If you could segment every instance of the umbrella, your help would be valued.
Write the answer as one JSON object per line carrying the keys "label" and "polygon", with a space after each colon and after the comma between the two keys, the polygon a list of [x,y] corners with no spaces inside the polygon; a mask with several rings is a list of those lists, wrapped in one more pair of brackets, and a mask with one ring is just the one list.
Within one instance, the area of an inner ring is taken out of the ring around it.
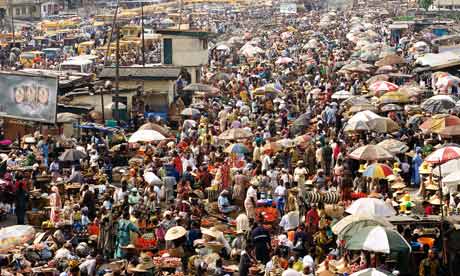
{"label": "umbrella", "polygon": [[370,104],[359,104],[351,106],[352,107],[348,110],[352,113],[362,112],[364,111],[377,112],[377,107],[372,104],[368,103]]}
{"label": "umbrella", "polygon": [[307,112],[302,114],[294,121],[293,125],[296,126],[309,126],[311,118],[311,112]]}
{"label": "umbrella", "polygon": [[342,102],[342,104],[348,106],[352,106],[366,104],[371,105],[371,103],[367,98],[360,96],[352,96]]}
{"label": "umbrella", "polygon": [[128,140],[129,143],[144,142],[161,141],[166,139],[167,138],[160,133],[160,132],[153,130],[139,130],[135,132],[134,132]]}
{"label": "umbrella", "polygon": [[219,72],[215,74],[209,79],[213,80],[222,81],[220,80],[228,81],[232,78],[231,77],[229,74],[221,72]]}
{"label": "umbrella", "polygon": [[454,99],[453,100],[450,96],[444,95],[436,95],[424,101],[421,105],[421,107],[424,111],[436,114],[437,113],[448,113],[449,110],[455,107],[456,103]]}
{"label": "umbrella", "polygon": [[382,270],[375,268],[368,268],[354,273],[349,276],[389,276],[393,275],[392,273]]}
{"label": "umbrella", "polygon": [[390,133],[398,131],[400,128],[398,124],[396,122],[389,118],[385,117],[380,117],[371,120],[367,123],[371,130],[380,133]]}
{"label": "umbrella", "polygon": [[343,130],[345,132],[365,131],[370,131],[370,129],[366,122],[357,120],[359,121],[357,121],[347,122]]}
{"label": "umbrella", "polygon": [[403,64],[407,62],[400,56],[395,54],[391,54],[389,55],[388,55],[383,58],[375,63],[375,65],[379,67],[389,65],[399,64]]}
{"label": "umbrella", "polygon": [[405,143],[395,139],[387,139],[377,144],[379,146],[385,149],[391,153],[394,154],[398,154],[403,153],[409,150],[409,148]]}
{"label": "umbrella", "polygon": [[[441,171],[441,174],[443,177],[455,172],[460,171],[460,159],[454,159],[439,165],[432,170],[433,174],[439,176],[439,172]],[[441,168],[437,167],[440,166]]]}
{"label": "umbrella", "polygon": [[441,130],[439,133],[441,136],[460,136],[460,125],[454,125],[452,126],[448,126]]}
{"label": "umbrella", "polygon": [[375,82],[369,86],[369,89],[372,91],[393,91],[398,90],[399,86],[393,83],[386,81],[377,81]]}
{"label": "umbrella", "polygon": [[245,129],[241,128],[233,128],[225,131],[218,136],[219,139],[224,140],[231,140],[246,139],[252,137],[253,134]]}
{"label": "umbrella", "polygon": [[368,110],[366,110],[357,113],[351,117],[348,121],[348,123],[351,123],[359,121],[368,122],[373,119],[381,118],[380,117],[380,116],[373,112]]}
{"label": "umbrella", "polygon": [[436,87],[440,88],[444,88],[449,87],[454,85],[458,85],[460,82],[460,78],[451,75],[447,75],[438,79],[436,83]]}
{"label": "umbrella", "polygon": [[87,156],[86,153],[83,152],[75,149],[67,149],[59,156],[59,160],[62,161],[77,161],[86,157]]}
{"label": "umbrella", "polygon": [[249,151],[249,150],[244,144],[240,143],[234,143],[226,148],[225,151],[227,153],[235,153],[239,154],[248,153]]}
{"label": "umbrella", "polygon": [[378,74],[382,74],[394,71],[396,69],[394,68],[390,65],[386,65],[384,66],[379,67],[375,73]]}
{"label": "umbrella", "polygon": [[455,171],[442,178],[442,180],[443,184],[448,185],[456,185],[460,184],[460,171]]}
{"label": "umbrella", "polygon": [[12,225],[14,226],[2,227],[0,230],[0,254],[6,254],[12,250],[17,246],[21,246],[32,241],[34,239],[36,231],[34,227],[30,225]]}
{"label": "umbrella", "polygon": [[403,109],[400,105],[394,104],[387,104],[382,106],[381,105],[380,110],[383,112],[402,111]]}
{"label": "umbrella", "polygon": [[419,128],[426,132],[440,133],[447,127],[460,125],[460,118],[456,116],[452,115],[444,114],[437,114],[428,119],[419,126]]}
{"label": "umbrella", "polygon": [[286,139],[282,139],[275,142],[281,146],[281,147],[286,148],[291,148],[296,146],[296,144],[294,140],[293,139],[285,138]]}
{"label": "umbrella", "polygon": [[351,239],[347,241],[345,247],[349,250],[362,250],[374,252],[384,253],[388,254],[395,251],[400,252],[411,252],[411,247],[408,243],[397,231],[382,227],[383,226],[368,226],[355,233]]}
{"label": "umbrella", "polygon": [[197,83],[193,83],[188,85],[183,88],[184,91],[190,91],[195,92],[193,91],[208,92],[214,92],[218,91],[218,89],[212,86],[205,84]]}
{"label": "umbrella", "polygon": [[151,172],[145,172],[143,177],[144,177],[145,182],[151,185],[155,185],[156,184],[158,185],[163,183],[163,182],[155,173]]}
{"label": "umbrella", "polygon": [[301,135],[294,138],[294,142],[295,140],[296,145],[303,145],[311,141],[312,137],[310,135],[306,134],[302,135]]}
{"label": "umbrella", "polygon": [[352,203],[346,210],[347,213],[354,215],[359,215],[377,217],[386,217],[395,215],[396,213],[392,206],[386,204],[384,200],[375,198],[371,198],[367,197],[368,198],[360,198]]}
{"label": "umbrella", "polygon": [[386,93],[380,97],[379,101],[383,104],[396,103],[406,103],[410,102],[410,99],[408,94],[402,91],[392,91],[387,93]]}
{"label": "umbrella", "polygon": [[256,95],[263,95],[268,93],[272,93],[277,94],[281,93],[281,90],[274,86],[276,85],[272,83],[273,84],[268,84],[262,87],[255,89],[253,93]]}
{"label": "umbrella", "polygon": [[378,163],[374,163],[374,164],[369,165],[363,173],[363,176],[374,178],[378,178],[380,179],[388,177],[389,175],[393,175],[393,169],[389,166],[385,164]]}
{"label": "umbrella", "polygon": [[167,241],[175,240],[184,236],[187,232],[187,231],[184,227],[180,226],[175,226],[167,230],[164,238]]}
{"label": "umbrella", "polygon": [[275,142],[269,142],[271,143],[267,143],[263,146],[262,151],[265,153],[269,152],[274,153],[282,150],[282,149],[281,145]]}
{"label": "umbrella", "polygon": [[343,218],[335,224],[332,228],[333,233],[339,236],[339,239],[346,240],[352,236],[353,232],[358,232],[361,228],[369,226],[374,226],[378,225],[386,227],[392,227],[392,224],[385,219],[380,217],[376,217],[364,215],[350,215]]}
{"label": "umbrella", "polygon": [[368,161],[375,160],[380,160],[393,159],[393,155],[385,149],[382,147],[375,145],[366,145],[360,147],[356,149],[352,152],[349,155],[350,158],[358,160],[364,160]]}
{"label": "umbrella", "polygon": [[196,117],[201,115],[201,112],[198,110],[194,108],[185,108],[180,114],[184,116],[189,116]]}
{"label": "umbrella", "polygon": [[331,97],[333,99],[340,99],[338,100],[346,99],[350,98],[352,96],[351,92],[344,90],[340,90],[342,91],[338,91],[334,93]]}
{"label": "umbrella", "polygon": [[275,64],[287,64],[293,62],[293,59],[288,57],[280,57],[276,60]]}
{"label": "umbrella", "polygon": [[165,136],[169,136],[170,135],[169,130],[165,127],[157,124],[155,123],[150,122],[146,123],[141,126],[140,126],[138,130],[154,130],[160,133]]}
{"label": "umbrella", "polygon": [[451,146],[447,146],[442,148],[438,149],[429,155],[425,158],[425,162],[426,162],[434,164],[439,164],[447,162],[447,161],[460,158],[460,147]]}
{"label": "umbrella", "polygon": [[376,75],[368,79],[366,82],[367,85],[370,85],[378,81],[387,81],[389,80],[389,76],[384,74],[378,74],[380,75]]}

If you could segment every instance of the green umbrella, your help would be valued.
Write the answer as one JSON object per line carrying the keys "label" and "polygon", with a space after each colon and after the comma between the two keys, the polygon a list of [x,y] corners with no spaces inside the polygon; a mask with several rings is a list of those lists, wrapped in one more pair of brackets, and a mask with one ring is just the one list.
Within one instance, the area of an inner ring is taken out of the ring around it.
{"label": "green umbrella", "polygon": [[374,252],[378,252],[388,254],[392,252],[410,252],[411,248],[409,244],[397,231],[382,227],[383,226],[370,226],[361,229],[357,232],[347,241],[345,245],[347,250],[362,250]]}

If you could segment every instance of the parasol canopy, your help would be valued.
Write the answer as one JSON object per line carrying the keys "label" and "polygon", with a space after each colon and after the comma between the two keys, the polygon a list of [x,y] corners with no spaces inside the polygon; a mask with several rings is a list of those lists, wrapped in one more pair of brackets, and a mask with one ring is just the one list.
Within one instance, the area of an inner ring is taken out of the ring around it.
{"label": "parasol canopy", "polygon": [[73,149],[67,149],[59,156],[59,160],[62,161],[77,161],[86,157],[87,156],[86,153],[79,150]]}
{"label": "parasol canopy", "polygon": [[332,227],[332,230],[334,234],[338,235],[339,239],[343,240],[347,240],[351,238],[356,232],[365,227],[372,226],[376,226],[378,225],[389,228],[393,226],[390,222],[383,218],[364,215],[350,215],[343,218]]}
{"label": "parasol canopy", "polygon": [[391,55],[387,55],[381,59],[376,62],[375,65],[379,67],[384,66],[399,64],[403,64],[407,62],[401,56],[394,54],[389,54]]}
{"label": "parasol canopy", "polygon": [[442,148],[438,149],[429,155],[425,158],[425,162],[426,162],[434,164],[439,164],[444,163],[451,160],[460,158],[460,147],[451,146],[447,146]]}
{"label": "parasol canopy", "polygon": [[460,125],[451,125],[453,126],[448,126],[438,132],[442,136],[460,136]]}
{"label": "parasol canopy", "polygon": [[356,149],[352,152],[349,155],[350,158],[358,160],[364,160],[368,161],[375,160],[382,160],[393,159],[393,155],[388,151],[382,147],[375,145],[366,145],[360,147]]}
{"label": "parasol canopy", "polygon": [[456,101],[451,97],[447,95],[436,95],[424,101],[421,105],[421,107],[424,111],[429,112],[434,114],[439,113],[448,113],[450,109],[454,108],[456,105]]}
{"label": "parasol canopy", "polygon": [[344,90],[340,90],[342,91],[338,91],[334,93],[331,97],[332,99],[336,99],[341,100],[350,98],[352,96],[351,92]]}
{"label": "parasol canopy", "polygon": [[351,239],[347,241],[345,247],[349,250],[363,250],[368,251],[388,254],[392,252],[411,252],[411,247],[408,243],[397,231],[379,226],[370,226],[362,229],[353,235]]}
{"label": "parasol canopy", "polygon": [[192,108],[188,107],[190,108],[185,108],[180,114],[184,116],[186,116],[197,117],[201,115],[201,113],[198,109]]}
{"label": "parasol canopy", "polygon": [[244,144],[240,143],[234,143],[226,148],[225,151],[227,153],[234,153],[239,154],[248,153],[249,151],[249,150]]}
{"label": "parasol canopy", "polygon": [[403,153],[409,150],[409,148],[405,143],[395,139],[386,139],[377,144],[379,146],[385,149],[391,153],[394,154],[398,154]]}
{"label": "parasol canopy", "polygon": [[147,122],[149,123],[146,123],[141,126],[140,126],[138,130],[154,130],[160,133],[165,136],[169,136],[170,134],[169,130],[165,127],[158,124],[151,122]]}
{"label": "parasol canopy", "polygon": [[371,120],[367,123],[371,130],[380,133],[390,133],[398,131],[400,128],[398,124],[394,121],[391,119],[387,117],[380,117]]}
{"label": "parasol canopy", "polygon": [[452,115],[444,114],[438,114],[429,118],[418,127],[425,132],[441,133],[446,127],[455,126],[456,126],[460,125],[460,118],[456,116]]}
{"label": "parasol canopy", "polygon": [[160,132],[153,130],[138,130],[131,135],[128,140],[129,143],[145,142],[160,141],[164,140],[167,138],[160,133]]}
{"label": "parasol canopy", "polygon": [[150,172],[145,172],[143,177],[144,177],[145,182],[151,185],[155,185],[156,184],[158,185],[163,183],[163,182],[155,173],[148,171]]}
{"label": "parasol canopy", "polygon": [[232,128],[225,131],[218,136],[220,140],[231,140],[246,139],[252,137],[252,133],[243,128]]}
{"label": "parasol canopy", "polygon": [[360,96],[351,96],[342,102],[343,105],[350,106],[365,104],[367,104],[371,105],[371,103],[367,98]]}
{"label": "parasol canopy", "polygon": [[184,236],[187,232],[187,231],[184,227],[180,226],[174,226],[167,231],[165,235],[165,240],[168,241],[175,240]]}
{"label": "parasol canopy", "polygon": [[439,172],[441,171],[441,174],[443,177],[460,170],[460,159],[455,159],[451,160],[439,165],[441,168],[436,167],[432,169],[433,174],[439,176]]}
{"label": "parasol canopy", "polygon": [[370,131],[370,129],[367,123],[363,121],[358,120],[354,120],[356,121],[347,122],[343,130],[345,132],[366,131]]}
{"label": "parasol canopy", "polygon": [[403,107],[399,105],[395,104],[388,104],[381,106],[380,109],[382,112],[386,112],[401,111],[403,110]]}
{"label": "parasol canopy", "polygon": [[15,226],[4,227],[0,229],[0,253],[5,254],[9,251],[13,249],[17,246],[21,246],[33,240],[35,235],[35,230],[33,226],[27,225],[13,225]]}
{"label": "parasol canopy", "polygon": [[406,103],[410,102],[410,98],[408,94],[402,91],[391,91],[381,96],[379,100],[381,104],[400,103]]}
{"label": "parasol canopy", "polygon": [[197,83],[193,83],[188,85],[183,88],[184,91],[190,91],[194,92],[198,91],[203,92],[214,92],[218,91],[218,89],[212,86],[205,84]]}
{"label": "parasol canopy", "polygon": [[385,164],[377,163],[373,163],[375,164],[368,165],[366,169],[362,174],[367,177],[380,179],[385,178],[391,175],[393,175],[393,169],[389,166]]}
{"label": "parasol canopy", "polygon": [[394,91],[398,90],[399,86],[393,83],[386,81],[377,81],[375,82],[369,86],[369,90],[377,92],[378,91]]}
{"label": "parasol canopy", "polygon": [[354,215],[361,215],[375,217],[385,217],[392,216],[396,214],[395,210],[381,199],[366,197],[368,198],[360,198],[352,203],[346,210],[347,213]]}

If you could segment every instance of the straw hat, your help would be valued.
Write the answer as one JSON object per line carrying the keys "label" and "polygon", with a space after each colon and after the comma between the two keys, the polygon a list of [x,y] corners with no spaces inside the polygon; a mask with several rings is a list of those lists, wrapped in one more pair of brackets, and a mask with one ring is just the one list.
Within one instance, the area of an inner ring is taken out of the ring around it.
{"label": "straw hat", "polygon": [[186,234],[187,230],[184,227],[180,226],[175,226],[171,228],[166,232],[165,239],[167,241],[175,240],[182,237]]}
{"label": "straw hat", "polygon": [[391,185],[391,188],[396,190],[398,189],[402,189],[406,187],[406,185],[402,182],[395,182],[395,183]]}
{"label": "straw hat", "polygon": [[431,182],[429,184],[425,186],[425,189],[428,190],[436,191],[439,190],[439,186]]}
{"label": "straw hat", "polygon": [[391,182],[395,181],[398,177],[396,175],[392,174],[388,176],[387,175],[387,179],[390,183]]}
{"label": "straw hat", "polygon": [[360,164],[358,172],[361,173],[363,173],[366,169],[366,165],[364,164]]}
{"label": "straw hat", "polygon": [[441,205],[441,200],[436,196],[432,198],[428,201],[428,202],[433,205]]}
{"label": "straw hat", "polygon": [[203,235],[212,236],[210,237],[217,238],[219,235],[219,231],[214,228],[215,227],[207,228],[201,227],[201,231]]}
{"label": "straw hat", "polygon": [[430,164],[425,162],[423,162],[419,169],[419,174],[431,174],[432,169],[431,168]]}
{"label": "straw hat", "polygon": [[136,267],[136,268],[141,269],[148,270],[154,267],[155,266],[151,257],[148,256],[144,256],[140,258],[139,263]]}

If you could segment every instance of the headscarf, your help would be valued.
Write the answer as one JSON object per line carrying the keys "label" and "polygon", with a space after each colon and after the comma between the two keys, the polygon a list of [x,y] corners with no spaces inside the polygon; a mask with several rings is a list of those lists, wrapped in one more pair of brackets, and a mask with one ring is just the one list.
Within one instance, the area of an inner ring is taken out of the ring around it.
{"label": "headscarf", "polygon": [[58,187],[56,186],[52,186],[51,191],[55,193],[55,205],[59,207],[60,208],[62,206],[61,201],[61,199]]}

